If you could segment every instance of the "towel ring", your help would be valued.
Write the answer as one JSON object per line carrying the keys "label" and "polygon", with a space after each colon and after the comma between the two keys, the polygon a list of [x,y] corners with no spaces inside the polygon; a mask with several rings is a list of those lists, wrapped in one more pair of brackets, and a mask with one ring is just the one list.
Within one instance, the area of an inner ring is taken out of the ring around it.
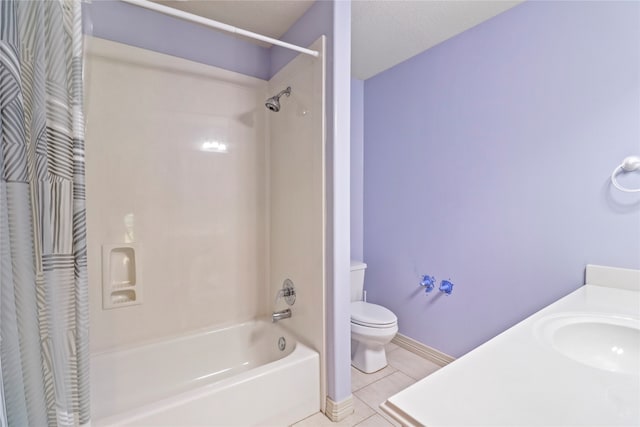
{"label": "towel ring", "polygon": [[611,175],[611,181],[615,188],[619,190],[624,192],[631,193],[640,192],[640,188],[634,189],[629,189],[620,185],[617,181],[616,177],[619,173],[623,173],[635,171],[640,169],[640,157],[636,156],[629,156],[624,159],[622,164],[616,167],[613,171]]}

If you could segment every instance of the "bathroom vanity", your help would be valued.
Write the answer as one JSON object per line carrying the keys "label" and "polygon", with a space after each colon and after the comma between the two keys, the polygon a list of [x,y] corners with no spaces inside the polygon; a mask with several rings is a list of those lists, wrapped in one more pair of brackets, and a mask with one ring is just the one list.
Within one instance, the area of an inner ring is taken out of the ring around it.
{"label": "bathroom vanity", "polygon": [[404,426],[449,426],[474,425],[499,426],[640,425],[640,271],[588,265],[586,276],[586,285],[543,309],[440,370],[388,399],[381,407]]}

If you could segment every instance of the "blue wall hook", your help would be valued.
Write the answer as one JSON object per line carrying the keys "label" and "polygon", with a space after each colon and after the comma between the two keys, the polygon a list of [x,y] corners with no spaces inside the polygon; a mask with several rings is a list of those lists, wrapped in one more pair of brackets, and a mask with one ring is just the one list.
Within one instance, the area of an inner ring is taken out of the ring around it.
{"label": "blue wall hook", "polygon": [[440,291],[446,293],[444,294],[450,295],[452,292],[454,284],[448,280],[442,280],[441,285],[440,283],[439,289]]}
{"label": "blue wall hook", "polygon": [[434,276],[424,275],[423,274],[421,282],[420,280],[420,286],[423,286],[425,289],[425,293],[428,293],[434,290],[436,279]]}

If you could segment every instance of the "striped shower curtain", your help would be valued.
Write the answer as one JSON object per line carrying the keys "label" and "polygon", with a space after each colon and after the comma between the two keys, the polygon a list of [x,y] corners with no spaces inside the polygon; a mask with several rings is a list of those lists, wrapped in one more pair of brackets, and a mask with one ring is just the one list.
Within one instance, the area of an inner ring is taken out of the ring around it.
{"label": "striped shower curtain", "polygon": [[80,3],[72,0],[0,0],[0,387],[2,408],[0,423],[4,426],[69,426],[89,423],[88,314],[88,295],[86,253],[84,155],[82,101],[82,40]]}

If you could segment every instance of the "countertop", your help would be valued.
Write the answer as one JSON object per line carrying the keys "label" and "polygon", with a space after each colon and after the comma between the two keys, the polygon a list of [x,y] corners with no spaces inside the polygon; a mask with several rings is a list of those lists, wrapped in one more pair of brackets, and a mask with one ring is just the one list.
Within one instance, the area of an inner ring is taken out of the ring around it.
{"label": "countertop", "polygon": [[595,426],[640,425],[640,376],[633,373],[612,372],[580,363],[560,353],[544,339],[545,320],[562,313],[599,315],[611,315],[637,322],[640,314],[640,292],[594,285],[585,285],[572,293],[548,306],[440,370],[390,398],[381,407],[404,425],[449,426],[564,426],[587,425]]}

